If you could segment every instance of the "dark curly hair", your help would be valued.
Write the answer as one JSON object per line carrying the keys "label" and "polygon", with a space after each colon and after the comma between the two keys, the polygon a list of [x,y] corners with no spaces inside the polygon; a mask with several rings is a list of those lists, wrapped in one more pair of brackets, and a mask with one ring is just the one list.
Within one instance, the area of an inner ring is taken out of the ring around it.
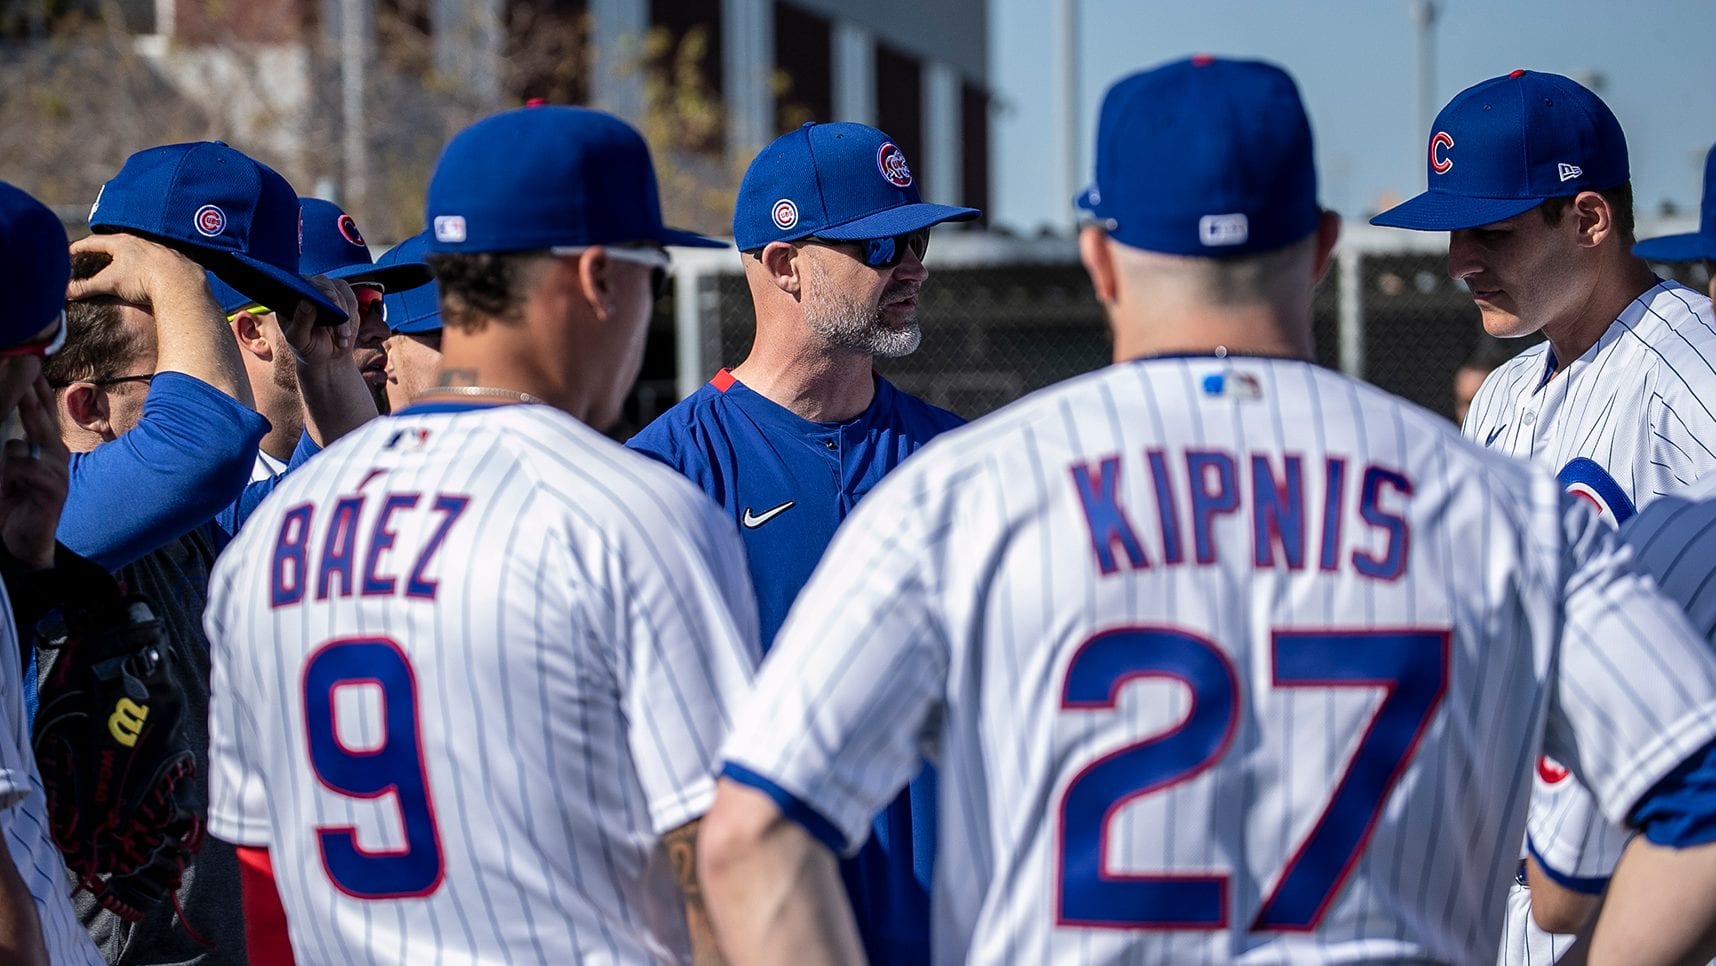
{"label": "dark curly hair", "polygon": [[[58,353],[44,360],[41,371],[50,385],[59,388],[79,380],[112,377],[131,355],[133,348],[121,320],[119,302],[110,298],[85,299],[65,303],[67,332],[66,344]],[[93,277],[110,263],[112,257],[102,252],[79,252],[72,255],[72,279],[82,280]]]}
{"label": "dark curly hair", "polygon": [[468,254],[431,253],[425,257],[438,282],[443,324],[467,333],[481,332],[491,319],[506,325],[522,324],[521,310],[527,290],[547,257],[542,251]]}

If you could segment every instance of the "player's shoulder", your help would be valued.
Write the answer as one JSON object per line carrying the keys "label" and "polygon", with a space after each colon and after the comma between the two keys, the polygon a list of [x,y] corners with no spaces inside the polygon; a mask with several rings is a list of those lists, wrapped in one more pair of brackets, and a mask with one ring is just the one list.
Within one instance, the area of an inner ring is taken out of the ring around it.
{"label": "player's shoulder", "polygon": [[715,378],[701,386],[654,419],[626,441],[625,446],[684,471],[687,463],[705,450],[710,440],[727,435],[722,427],[731,416],[727,393],[736,383],[723,369]]}
{"label": "player's shoulder", "polygon": [[[1631,331],[1647,344],[1648,351],[1641,354],[1641,364],[1656,372],[1662,386],[1682,385],[1706,396],[1716,389],[1716,313],[1708,296],[1670,280],[1660,283],[1639,299],[1643,315]],[[1626,378],[1636,378],[1638,373],[1632,372]]]}

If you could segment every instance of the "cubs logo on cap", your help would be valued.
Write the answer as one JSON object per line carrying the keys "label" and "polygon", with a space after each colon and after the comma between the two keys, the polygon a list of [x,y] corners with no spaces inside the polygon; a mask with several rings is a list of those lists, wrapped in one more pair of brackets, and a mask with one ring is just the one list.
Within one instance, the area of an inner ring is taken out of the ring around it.
{"label": "cubs logo on cap", "polygon": [[878,150],[878,166],[883,176],[889,183],[898,188],[907,188],[913,184],[913,176],[902,151],[893,142],[886,142]]}
{"label": "cubs logo on cap", "polygon": [[336,221],[337,230],[350,244],[362,246],[366,244],[355,222],[350,215],[342,213]]}
{"label": "cubs logo on cap", "polygon": [[225,214],[219,206],[208,204],[199,208],[194,215],[194,226],[201,235],[212,238],[218,236],[224,231],[227,222]]}
{"label": "cubs logo on cap", "polygon": [[1445,152],[1454,147],[1454,141],[1451,135],[1444,131],[1437,131],[1430,141],[1430,168],[1437,174],[1445,174],[1452,169],[1454,162]]}
{"label": "cubs logo on cap", "polygon": [[776,138],[751,161],[742,180],[734,208],[733,236],[740,251],[757,251],[771,243],[793,241],[813,236],[825,239],[862,241],[916,232],[944,222],[969,220],[982,216],[979,210],[924,202],[902,149],[885,133],[868,125],[849,122],[809,123]]}

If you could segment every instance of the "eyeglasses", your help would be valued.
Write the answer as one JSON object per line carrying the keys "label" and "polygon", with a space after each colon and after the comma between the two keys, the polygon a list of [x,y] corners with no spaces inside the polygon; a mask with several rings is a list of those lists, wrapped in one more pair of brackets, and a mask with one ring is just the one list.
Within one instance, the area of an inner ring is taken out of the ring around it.
{"label": "eyeglasses", "polygon": [[375,283],[352,284],[352,290],[356,298],[359,319],[375,317],[385,324],[386,318],[385,289]]}
{"label": "eyeglasses", "polygon": [[0,358],[9,357],[34,356],[45,358],[53,356],[65,345],[68,334],[68,327],[65,313],[62,308],[58,316],[58,325],[54,334],[47,339],[0,349]]}
{"label": "eyeglasses", "polygon": [[111,385],[129,382],[137,382],[150,383],[156,375],[155,373],[148,373],[83,380],[78,380],[92,385],[105,387]]}
{"label": "eyeglasses", "polygon": [[[652,297],[658,301],[665,297],[668,291],[672,261],[668,251],[659,247],[639,247],[611,246],[604,249],[608,256],[614,260],[647,266],[651,268],[651,285]],[[573,247],[553,247],[548,250],[550,254],[558,256],[577,255],[595,246],[577,246]]]}
{"label": "eyeglasses", "polygon": [[861,259],[867,266],[879,269],[896,267],[903,261],[906,251],[910,250],[921,263],[927,251],[930,234],[928,228],[896,236],[866,239],[832,239],[815,236],[806,237],[803,241],[838,247],[845,246],[858,246],[861,252]]}

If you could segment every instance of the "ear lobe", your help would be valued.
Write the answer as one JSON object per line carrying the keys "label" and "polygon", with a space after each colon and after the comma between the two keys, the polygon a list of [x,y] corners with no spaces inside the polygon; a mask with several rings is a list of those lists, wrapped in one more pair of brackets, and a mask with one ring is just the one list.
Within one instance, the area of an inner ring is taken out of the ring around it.
{"label": "ear lobe", "polygon": [[66,413],[72,423],[82,429],[106,438],[111,427],[106,395],[89,382],[76,382],[65,388],[64,395]]}
{"label": "ear lobe", "polygon": [[1316,234],[1316,246],[1313,273],[1313,283],[1320,282],[1333,263],[1333,252],[1340,235],[1341,221],[1339,214],[1324,209],[1320,214]]}

